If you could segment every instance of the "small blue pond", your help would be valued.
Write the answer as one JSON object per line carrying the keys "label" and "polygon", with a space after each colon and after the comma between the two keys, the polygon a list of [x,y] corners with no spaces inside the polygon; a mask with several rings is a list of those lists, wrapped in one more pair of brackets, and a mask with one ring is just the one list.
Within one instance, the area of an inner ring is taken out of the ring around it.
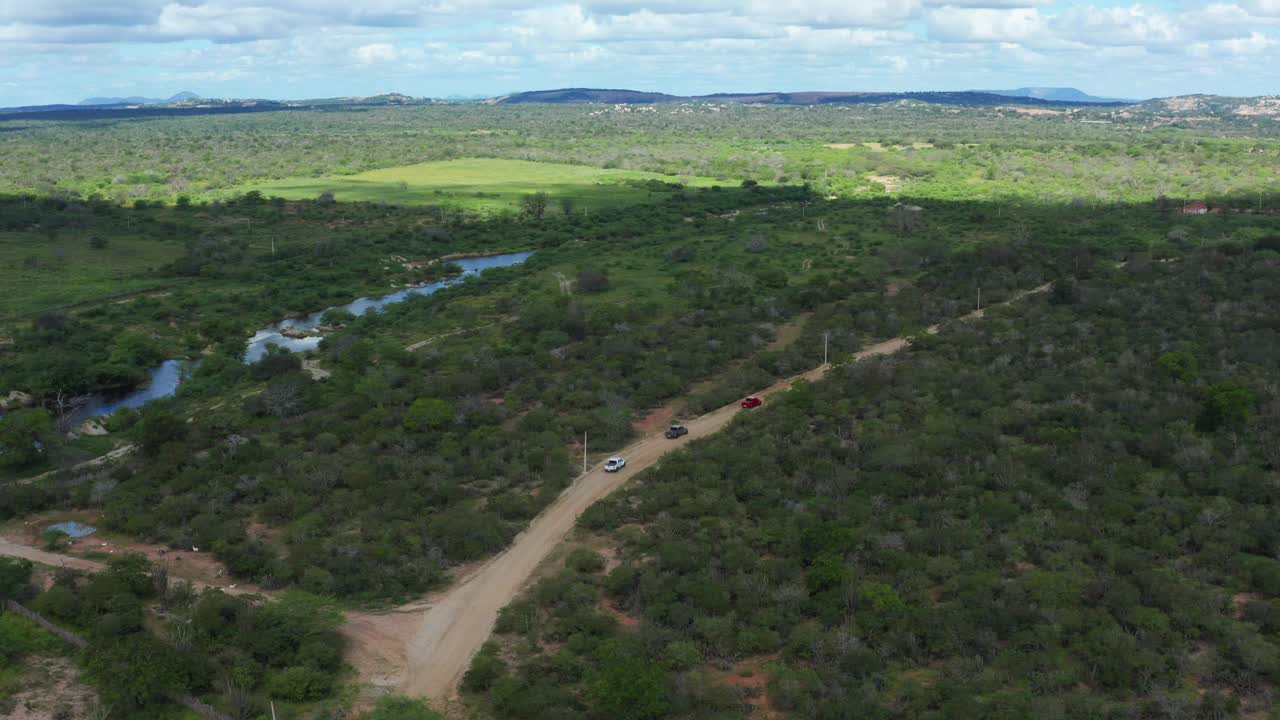
{"label": "small blue pond", "polygon": [[60,531],[72,538],[81,538],[86,537],[96,532],[96,528],[76,521],[69,521],[48,526],[45,530],[52,531]]}

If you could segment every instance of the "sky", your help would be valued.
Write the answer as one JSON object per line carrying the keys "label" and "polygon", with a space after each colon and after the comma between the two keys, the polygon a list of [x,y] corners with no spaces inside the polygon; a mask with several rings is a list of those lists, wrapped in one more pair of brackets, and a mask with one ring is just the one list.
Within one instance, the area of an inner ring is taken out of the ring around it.
{"label": "sky", "polygon": [[694,94],[711,92],[1006,89],[1027,86],[1073,86],[1097,95],[1140,98],[1196,93],[1251,95],[1280,93],[1280,0],[1118,2],[1111,0],[594,0],[539,3],[503,0],[0,0],[0,106],[71,102],[95,95],[166,97],[184,89],[208,97],[293,99],[369,95],[394,91],[416,96],[494,96],[517,91],[566,87],[607,87]]}

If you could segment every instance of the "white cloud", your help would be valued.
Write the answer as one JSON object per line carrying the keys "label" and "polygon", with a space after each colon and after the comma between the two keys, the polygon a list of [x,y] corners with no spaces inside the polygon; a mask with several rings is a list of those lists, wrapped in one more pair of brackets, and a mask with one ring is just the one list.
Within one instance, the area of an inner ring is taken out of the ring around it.
{"label": "white cloud", "polygon": [[357,62],[365,65],[394,62],[399,58],[400,54],[395,46],[385,43],[374,43],[355,48],[354,53]]}
{"label": "white cloud", "polygon": [[1009,43],[1029,44],[1043,41],[1048,35],[1048,20],[1038,10],[1023,8],[1018,9],[962,8],[948,6],[930,12],[928,18],[929,38],[947,42]]}
{"label": "white cloud", "polygon": [[[236,95],[273,94],[280,87],[312,87],[314,95],[355,94],[393,82],[416,94],[504,91],[567,84],[604,84],[674,91],[821,88],[838,89],[935,89],[1076,83],[1101,94],[1147,95],[1150,82],[1176,83],[1211,72],[1262,91],[1280,85],[1280,0],[549,0],[61,0],[0,0],[0,78],[21,78],[17,94],[7,86],[3,94],[29,97],[58,88],[86,88],[84,94],[121,83],[136,86],[137,94],[162,94],[166,89],[141,86],[157,78],[188,78],[236,90]],[[1222,70],[1245,61],[1252,64],[1247,75]]]}

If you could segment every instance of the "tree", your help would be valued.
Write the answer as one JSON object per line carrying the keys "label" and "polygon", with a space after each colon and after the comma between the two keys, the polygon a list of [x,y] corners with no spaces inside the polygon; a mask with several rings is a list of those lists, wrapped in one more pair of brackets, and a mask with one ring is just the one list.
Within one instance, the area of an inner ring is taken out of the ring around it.
{"label": "tree", "polygon": [[45,441],[53,432],[54,424],[48,413],[44,409],[34,408],[13,412],[0,421],[0,467],[22,468],[36,463],[45,456]]}
{"label": "tree", "polygon": [[546,193],[539,192],[534,194],[526,195],[522,200],[522,207],[521,212],[525,216],[539,221],[543,219],[548,203],[548,197]]}
{"label": "tree", "polygon": [[1256,398],[1251,390],[1235,383],[1227,382],[1213,385],[1208,390],[1204,399],[1199,423],[1202,429],[1209,431],[1225,428],[1239,429],[1248,419],[1256,404]]}
{"label": "tree", "polygon": [[1157,362],[1160,368],[1172,377],[1182,382],[1193,382],[1199,374],[1199,364],[1195,356],[1189,353],[1180,351],[1164,353]]}
{"label": "tree", "polygon": [[184,691],[188,682],[188,663],[166,644],[143,633],[136,633],[112,642],[99,644],[94,647],[87,664],[90,675],[102,689],[107,699],[127,706],[140,707],[162,700],[168,693]]}
{"label": "tree", "polygon": [[403,423],[406,429],[417,432],[429,430],[439,430],[453,422],[455,416],[454,409],[451,404],[444,400],[436,398],[419,398],[412,403],[405,415]]}
{"label": "tree", "polygon": [[609,289],[610,285],[609,279],[607,275],[604,271],[594,270],[582,270],[577,277],[577,285],[578,289],[584,292],[602,292]]}
{"label": "tree", "polygon": [[0,557],[0,603],[7,599],[18,596],[30,581],[34,565],[29,560],[14,558]]}
{"label": "tree", "polygon": [[665,716],[670,706],[668,694],[668,674],[658,664],[648,661],[639,650],[619,640],[613,640],[600,647],[596,654],[596,663],[587,671],[586,682],[588,696],[605,717],[627,720],[648,720]]}
{"label": "tree", "polygon": [[189,433],[189,426],[179,417],[172,412],[160,410],[153,410],[144,414],[142,420],[139,424],[139,437],[143,451],[153,456],[167,443],[185,440]]}

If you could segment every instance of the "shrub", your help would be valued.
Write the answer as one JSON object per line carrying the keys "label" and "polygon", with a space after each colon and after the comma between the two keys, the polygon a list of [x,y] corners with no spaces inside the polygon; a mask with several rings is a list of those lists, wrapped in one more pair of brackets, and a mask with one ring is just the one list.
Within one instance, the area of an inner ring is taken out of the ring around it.
{"label": "shrub", "polygon": [[442,716],[431,709],[427,701],[399,696],[383,696],[377,700],[371,713],[367,716],[367,720],[442,720]]}
{"label": "shrub", "polygon": [[488,690],[500,678],[508,672],[505,663],[497,654],[497,647],[492,643],[486,643],[483,649],[474,658],[469,669],[463,677],[462,685],[465,690],[472,692],[482,692]]}
{"label": "shrub", "polygon": [[578,289],[584,292],[602,292],[608,290],[610,286],[609,278],[605,272],[596,270],[584,270],[577,275],[577,285]]}
{"label": "shrub", "polygon": [[579,572],[592,574],[597,573],[604,569],[605,565],[605,560],[600,554],[585,548],[579,548],[572,551],[566,559],[566,566]]}
{"label": "shrub", "polygon": [[268,691],[274,696],[288,700],[303,702],[323,698],[333,690],[333,679],[322,671],[307,667],[296,666],[284,669],[269,676],[267,684]]}

